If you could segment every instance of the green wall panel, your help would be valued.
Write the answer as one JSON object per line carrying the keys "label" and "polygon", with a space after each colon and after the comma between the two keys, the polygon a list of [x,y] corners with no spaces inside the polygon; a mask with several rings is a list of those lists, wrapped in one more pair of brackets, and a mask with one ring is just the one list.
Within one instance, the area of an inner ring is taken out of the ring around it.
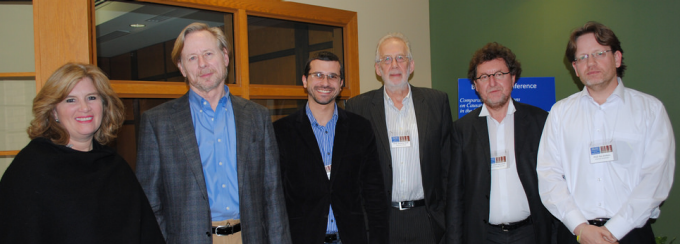
{"label": "green wall panel", "polygon": [[[632,0],[610,1],[577,0],[567,1],[518,1],[482,0],[467,1],[430,0],[430,21],[432,69],[432,87],[447,92],[450,97],[453,117],[457,119],[457,78],[465,78],[472,53],[487,43],[495,41],[512,49],[522,63],[523,77],[555,77],[557,101],[583,89],[581,83],[575,75],[564,54],[570,32],[591,19],[600,22],[613,29],[622,43],[624,62],[629,66],[623,78],[626,86],[652,95],[663,101],[669,114],[676,135],[680,128],[680,82],[680,1],[636,1]],[[662,210],[660,218],[653,226],[656,236],[680,237],[678,230],[680,218],[680,189],[674,187]]]}

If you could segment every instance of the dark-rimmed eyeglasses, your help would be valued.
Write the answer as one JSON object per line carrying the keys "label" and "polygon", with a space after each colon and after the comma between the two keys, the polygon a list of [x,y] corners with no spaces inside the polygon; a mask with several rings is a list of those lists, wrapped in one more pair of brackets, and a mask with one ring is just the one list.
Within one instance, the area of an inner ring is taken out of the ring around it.
{"label": "dark-rimmed eyeglasses", "polygon": [[475,80],[483,82],[487,82],[488,81],[490,77],[494,77],[497,80],[504,78],[504,76],[510,73],[511,72],[504,72],[498,71],[493,74],[489,75],[487,74],[483,74],[475,79]]}

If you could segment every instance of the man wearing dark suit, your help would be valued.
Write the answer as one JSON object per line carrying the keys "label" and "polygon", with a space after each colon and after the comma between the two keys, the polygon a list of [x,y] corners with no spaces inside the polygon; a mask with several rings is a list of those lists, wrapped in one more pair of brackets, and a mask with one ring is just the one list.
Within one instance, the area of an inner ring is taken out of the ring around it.
{"label": "man wearing dark suit", "polygon": [[328,52],[319,52],[308,61],[301,79],[308,93],[308,101],[305,107],[290,115],[275,122],[274,127],[278,144],[280,148],[280,161],[284,192],[289,219],[292,239],[294,244],[349,243],[388,243],[388,205],[374,137],[369,121],[357,115],[337,107],[335,99],[340,92],[344,81],[344,74],[341,63],[335,54]]}
{"label": "man wearing dark suit", "polygon": [[545,244],[551,242],[551,229],[553,218],[542,205],[538,190],[536,167],[537,150],[547,113],[539,108],[513,101],[510,96],[514,85],[521,73],[521,65],[511,50],[497,43],[489,43],[473,55],[468,71],[468,78],[472,81],[483,103],[482,107],[476,109],[454,123],[453,132],[453,143],[454,147],[453,160],[448,178],[447,220],[447,242],[453,244]]}
{"label": "man wearing dark suit", "polygon": [[408,81],[410,75],[413,71],[414,65],[408,40],[400,33],[391,33],[380,39],[376,52],[375,70],[382,78],[384,84],[383,88],[365,93],[349,100],[346,105],[346,109],[367,118],[371,123],[376,136],[380,163],[384,178],[387,196],[391,200],[390,217],[390,240],[391,244],[406,243],[444,243],[446,175],[451,158],[451,137],[452,118],[447,94],[436,90],[411,86]]}
{"label": "man wearing dark suit", "polygon": [[291,243],[280,177],[277,148],[269,114],[266,108],[230,94],[225,82],[227,75],[228,56],[226,39],[220,29],[200,23],[192,23],[179,34],[171,57],[188,81],[190,91],[183,96],[147,111],[142,115],[136,173],[147,195],[163,233],[168,243],[230,243]]}

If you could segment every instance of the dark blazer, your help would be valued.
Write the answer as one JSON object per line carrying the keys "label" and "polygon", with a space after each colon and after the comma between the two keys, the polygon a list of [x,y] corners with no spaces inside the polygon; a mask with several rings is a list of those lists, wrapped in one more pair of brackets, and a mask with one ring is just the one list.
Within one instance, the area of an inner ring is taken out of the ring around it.
{"label": "dark blazer", "polygon": [[[204,176],[187,94],[181,97],[165,103],[145,112],[142,116],[139,138],[136,174],[150,202],[163,233],[168,243],[212,244],[211,228],[211,216]],[[290,243],[288,224],[280,178],[278,159],[278,152],[268,110],[261,106],[236,96],[230,95],[235,118],[237,145],[237,161],[241,230],[243,243]]]}
{"label": "dark blazer", "polygon": [[[280,146],[280,161],[284,192],[293,243],[299,244],[303,243],[316,244],[323,243],[327,226],[329,206],[332,206],[340,237],[343,243],[388,243],[388,229],[389,207],[384,188],[382,173],[380,169],[375,139],[369,121],[357,115],[338,108],[338,117],[333,145],[331,179],[328,179],[318,144],[305,109],[302,109],[274,123],[277,141]],[[366,221],[371,234],[367,236]]]}
{"label": "dark blazer", "polygon": [[[452,118],[447,93],[427,88],[411,87],[419,136],[420,160],[426,208],[433,225],[438,244],[443,237],[445,229],[445,210],[447,173],[451,158],[452,145],[451,140]],[[348,100],[346,104],[346,109],[367,118],[371,123],[377,139],[378,153],[384,178],[387,196],[391,200],[393,176],[391,154],[386,122],[384,100],[384,87],[376,90],[370,91]]]}
{"label": "dark blazer", "polygon": [[[481,106],[455,122],[453,131],[454,159],[449,174],[447,216],[447,242],[458,244],[467,243],[472,244],[485,243],[489,217],[489,197],[491,185],[490,149],[488,129],[486,117],[479,117]],[[550,243],[553,217],[544,207],[538,193],[538,184],[536,166],[538,148],[544,124],[548,113],[541,109],[533,106],[513,101],[516,110],[514,116],[515,154],[518,174],[528,200],[537,243]]]}

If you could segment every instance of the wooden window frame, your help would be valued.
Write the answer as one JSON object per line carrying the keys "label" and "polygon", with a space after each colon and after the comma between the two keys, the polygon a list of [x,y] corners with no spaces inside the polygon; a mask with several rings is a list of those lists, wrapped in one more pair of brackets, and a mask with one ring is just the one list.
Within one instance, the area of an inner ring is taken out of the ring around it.
{"label": "wooden window frame", "polygon": [[[357,12],[276,0],[137,0],[144,2],[233,13],[235,57],[233,61],[236,66],[236,84],[228,84],[232,94],[248,99],[306,99],[307,95],[303,86],[287,85],[251,85],[249,78],[248,34],[247,16],[255,16],[339,27],[343,28],[343,42],[345,74],[345,86],[340,94],[340,99],[346,99],[360,94]],[[96,44],[93,0],[33,0],[34,39],[35,55],[35,73],[6,73],[3,77],[18,77],[35,76],[36,88],[38,93],[51,73],[67,62],[79,62],[96,64]],[[112,87],[121,98],[173,98],[180,97],[188,91],[188,86],[182,82],[164,82],[112,80]],[[19,151],[0,151],[0,156],[14,156]]]}
{"label": "wooden window frame", "polygon": [[[345,86],[340,94],[342,100],[359,94],[358,33],[356,12],[277,0],[137,0],[144,2],[233,13],[234,33],[234,62],[236,66],[236,83],[228,85],[232,94],[248,99],[303,99],[308,96],[302,86],[286,85],[268,85],[250,84],[249,75],[248,32],[247,16],[254,16],[333,26],[342,28],[345,72]],[[54,1],[46,0],[34,0],[34,15],[36,55],[36,89],[40,89],[51,72],[68,60],[96,64],[96,45],[93,1],[73,0]],[[188,86],[181,82],[168,82],[112,80],[112,86],[121,98],[177,98],[188,91]],[[70,56],[67,52],[73,52]]]}
{"label": "wooden window frame", "polygon": [[[6,80],[15,78],[20,79],[34,79],[35,77],[35,72],[0,72],[0,80]],[[11,157],[16,156],[19,152],[19,150],[0,150],[0,158],[5,157]]]}

